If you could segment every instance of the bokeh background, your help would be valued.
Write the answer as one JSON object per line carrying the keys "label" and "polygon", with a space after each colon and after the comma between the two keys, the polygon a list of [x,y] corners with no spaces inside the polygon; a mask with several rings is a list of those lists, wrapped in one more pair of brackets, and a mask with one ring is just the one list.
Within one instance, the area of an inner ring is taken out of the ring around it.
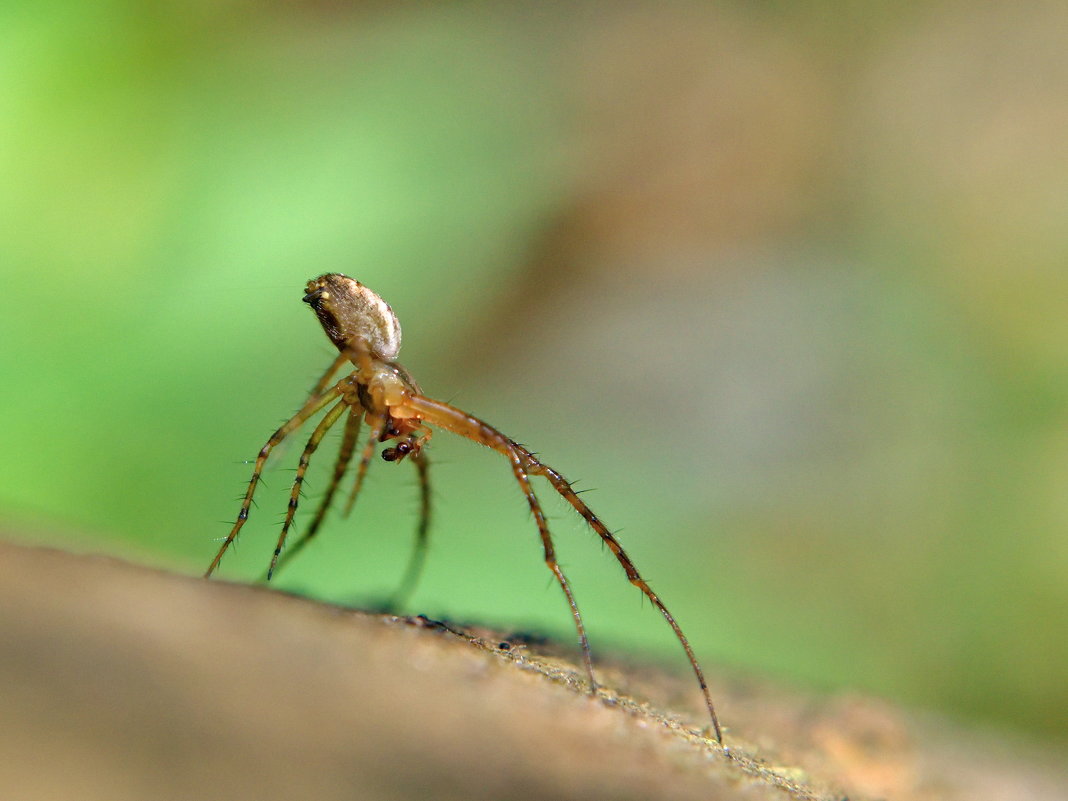
{"label": "bokeh background", "polygon": [[[214,2],[3,3],[0,51],[0,523],[6,535],[200,572],[234,517],[254,453],[332,359],[331,347],[300,298],[305,280],[325,271],[347,272],[382,294],[399,314],[406,337],[401,358],[427,391],[486,418],[576,481],[677,615],[705,663],[831,689],[858,688],[997,728],[1068,740],[1068,6],[1058,3],[611,3],[381,4]],[[543,567],[537,535],[505,463],[486,450],[441,434],[432,443],[436,508],[428,568],[408,611],[573,637],[563,598]],[[414,470],[377,461],[352,519],[333,522],[278,584],[343,603],[372,604],[395,588],[407,559],[418,509]],[[628,650],[685,670],[677,642],[578,518],[541,488],[596,651]],[[278,457],[224,577],[252,581],[270,558],[300,442]],[[307,508],[323,489],[333,455],[325,448],[309,480]]]}

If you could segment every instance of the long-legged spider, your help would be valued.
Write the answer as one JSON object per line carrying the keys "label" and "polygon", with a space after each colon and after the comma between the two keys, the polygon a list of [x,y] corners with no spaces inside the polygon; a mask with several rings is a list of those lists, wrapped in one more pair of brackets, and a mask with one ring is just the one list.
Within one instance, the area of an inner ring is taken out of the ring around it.
{"label": "long-legged spider", "polygon": [[[400,324],[390,306],[379,296],[352,278],[339,274],[326,274],[308,282],[303,300],[311,306],[339,353],[296,414],[275,431],[260,450],[236,521],[204,575],[210,577],[245,523],[264,466],[273,448],[318,412],[330,407],[310,436],[299,461],[285,519],[267,573],[267,579],[316,535],[353,455],[363,419],[370,425],[370,434],[362,454],[345,513],[353,506],[378,442],[397,441],[380,454],[385,461],[399,462],[409,458],[417,467],[423,504],[415,549],[402,586],[409,589],[420,571],[425,551],[430,512],[427,456],[423,450],[436,426],[486,446],[505,456],[534,517],[541,539],[545,561],[566,596],[576,627],[591,693],[597,690],[587,635],[572,589],[558,561],[545,515],[531,485],[530,476],[542,476],[584,518],[614,554],[632,584],[639,588],[661,613],[683,647],[704,697],[717,741],[722,742],[722,734],[703,672],[684,633],[663,602],[644,580],[612,532],[594,514],[560,473],[539,461],[530,451],[479,419],[448,404],[425,397],[403,367],[395,362],[401,343]],[[302,485],[311,457],[326,434],[346,414],[340,449],[329,486],[304,536],[281,558],[299,501]],[[347,363],[357,368],[331,386],[332,376]]]}

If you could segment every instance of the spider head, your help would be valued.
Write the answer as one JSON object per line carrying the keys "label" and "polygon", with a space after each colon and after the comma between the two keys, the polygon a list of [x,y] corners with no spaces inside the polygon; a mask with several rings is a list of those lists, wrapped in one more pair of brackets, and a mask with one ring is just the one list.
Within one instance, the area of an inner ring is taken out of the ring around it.
{"label": "spider head", "polygon": [[398,355],[401,343],[401,331],[399,323],[390,306],[378,295],[357,281],[342,274],[325,274],[308,282],[303,300],[311,306],[328,336],[342,352],[354,344],[362,344],[374,359],[391,362]]}

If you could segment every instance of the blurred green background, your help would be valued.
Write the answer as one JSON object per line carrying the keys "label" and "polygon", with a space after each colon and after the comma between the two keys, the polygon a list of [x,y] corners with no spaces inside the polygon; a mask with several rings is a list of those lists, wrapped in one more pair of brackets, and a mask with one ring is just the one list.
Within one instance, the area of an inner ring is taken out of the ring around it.
{"label": "blurred green background", "polygon": [[[406,4],[248,3],[5,3],[0,9],[0,415],[0,520],[8,536],[125,556],[194,573],[204,569],[233,518],[256,451],[332,359],[331,347],[301,298],[305,280],[326,271],[347,272],[385,296],[405,327],[404,362],[428,393],[483,416],[577,481],[681,621],[703,661],[830,688],[855,687],[995,726],[1067,738],[1068,693],[1068,5],[1048,3]],[[432,445],[436,510],[428,569],[408,611],[574,636],[563,599],[543,566],[537,534],[506,465],[495,454],[441,433]],[[278,584],[345,603],[369,603],[390,593],[403,571],[418,511],[414,470],[377,461],[352,520],[335,520]],[[541,487],[596,653],[625,648],[685,669],[672,635],[573,513]],[[250,581],[267,565],[301,441],[276,458],[237,550],[223,562],[222,577]],[[322,492],[333,455],[324,447],[308,484],[309,502]]]}

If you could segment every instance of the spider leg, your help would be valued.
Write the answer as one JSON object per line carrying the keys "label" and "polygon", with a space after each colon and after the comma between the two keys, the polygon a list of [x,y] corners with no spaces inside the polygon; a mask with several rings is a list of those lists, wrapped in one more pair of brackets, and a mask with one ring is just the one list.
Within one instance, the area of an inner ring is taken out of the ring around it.
{"label": "spider leg", "polygon": [[409,458],[416,465],[420,489],[420,518],[412,551],[404,575],[398,588],[387,602],[388,609],[401,609],[414,590],[422,573],[426,558],[431,511],[431,496],[429,478],[429,463],[424,452],[420,450]]}
{"label": "spider leg", "polygon": [[[305,533],[286,549],[280,557],[275,572],[279,571],[305,547],[310,539],[316,535],[323,521],[342,478],[347,469],[354,451],[362,421],[362,410],[354,406],[349,413],[330,485],[327,490],[317,509],[314,517]],[[267,581],[266,573],[262,580]]]}
{"label": "spider leg", "polygon": [[424,421],[490,447],[505,455],[510,461],[513,473],[527,501],[538,528],[543,546],[544,560],[562,588],[571,609],[589,680],[591,694],[596,694],[597,686],[594,675],[590,647],[580,612],[569,582],[557,560],[551,534],[543,511],[530,483],[527,468],[529,453],[498,431],[482,421],[450,405],[414,394],[406,403]]}
{"label": "spider leg", "polygon": [[312,456],[327,432],[337,421],[348,406],[347,401],[343,398],[326,414],[313,431],[300,457],[293,485],[283,526],[267,572],[267,580],[271,579],[284,545],[298,506],[300,493],[306,472]]}
{"label": "spider leg", "polygon": [[[528,475],[541,475],[548,479],[559,494],[582,516],[614,554],[626,573],[628,580],[642,592],[661,613],[682,645],[699,684],[710,716],[717,742],[722,743],[722,733],[704,674],[688,641],[677,622],[665,605],[639,573],[634,564],[614,535],[581,499],[562,475],[538,461],[532,453],[484,422],[450,405],[415,394],[406,403],[425,421],[492,448],[505,455],[513,462],[513,469],[534,511],[537,503],[529,486]],[[535,513],[546,547],[546,558],[548,563],[551,552],[551,542],[539,508]],[[578,619],[578,612],[560,572],[560,578]],[[580,639],[584,639],[579,622]]]}
{"label": "spider leg", "polygon": [[543,545],[545,563],[553,573],[566,596],[571,609],[583,655],[584,661],[590,684],[590,694],[596,694],[597,686],[594,676],[591,651],[579,609],[567,579],[555,556],[555,551],[545,515],[530,483],[528,475],[523,466],[523,459],[519,451],[513,451],[508,454],[514,474],[527,500],[538,527]]}
{"label": "spider leg", "polygon": [[378,414],[370,421],[370,434],[362,453],[355,480],[342,515],[347,517],[351,511],[364,482],[366,474],[387,423],[385,415]]}
{"label": "spider leg", "polygon": [[330,384],[331,377],[340,367],[348,362],[347,356],[340,352],[330,366],[313,387],[310,393],[310,397],[322,394]]}
{"label": "spider leg", "polygon": [[548,466],[542,464],[532,455],[520,446],[521,450],[525,452],[528,463],[527,468],[531,474],[545,476],[556,490],[586,521],[608,546],[623,568],[630,583],[639,588],[666,620],[684,649],[702,691],[711,719],[717,742],[722,743],[722,733],[707,684],[703,672],[689,643],[676,620],[658,596],[641,576],[636,567],[615,536],[584,502],[561,474]]}
{"label": "spider leg", "polygon": [[[253,473],[235,524],[223,542],[217,554],[204,574],[205,578],[210,577],[219,565],[224,554],[234,541],[247,519],[255,490],[258,484],[266,461],[274,447],[305,422],[342,394],[343,381],[326,392],[314,392],[297,413],[273,433],[261,449],[255,461]],[[339,362],[335,362],[324,378],[332,374]]]}

